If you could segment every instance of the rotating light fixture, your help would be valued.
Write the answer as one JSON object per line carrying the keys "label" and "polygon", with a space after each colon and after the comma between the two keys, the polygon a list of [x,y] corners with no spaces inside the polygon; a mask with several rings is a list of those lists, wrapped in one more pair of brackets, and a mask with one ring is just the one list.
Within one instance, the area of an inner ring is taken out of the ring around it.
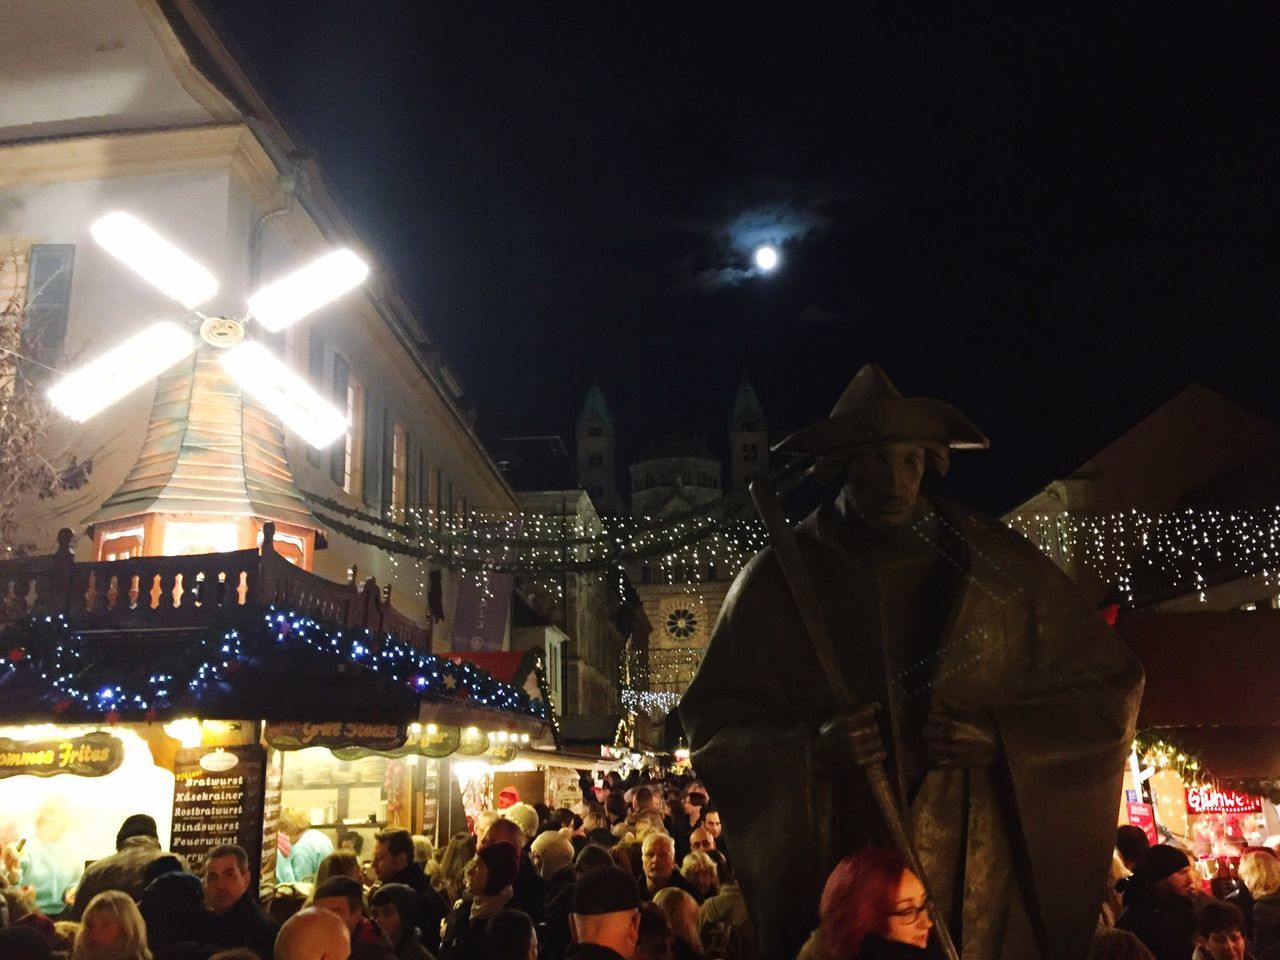
{"label": "rotating light fixture", "polygon": [[[104,249],[148,283],[202,320],[200,335],[206,345],[223,351],[221,364],[244,391],[315,448],[324,447],[346,433],[347,417],[260,343],[244,340],[244,320],[255,320],[274,333],[284,329],[364,282],[369,267],[349,249],[336,249],[250,295],[246,317],[205,317],[195,309],[216,295],[220,286],[211,272],[138,218],[125,212],[112,212],[92,223],[90,233]],[[197,347],[196,337],[176,322],[162,321],[144,329],[58,381],[46,393],[54,407],[72,419],[82,423],[191,354]]]}

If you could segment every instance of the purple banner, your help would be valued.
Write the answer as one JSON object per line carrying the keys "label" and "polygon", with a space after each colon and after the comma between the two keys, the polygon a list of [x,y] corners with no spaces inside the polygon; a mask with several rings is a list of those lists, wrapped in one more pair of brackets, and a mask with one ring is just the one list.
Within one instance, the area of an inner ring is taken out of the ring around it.
{"label": "purple banner", "polygon": [[[483,569],[467,573],[460,584],[454,614],[451,651],[455,653],[502,651],[513,586],[513,574]],[[522,528],[522,520],[518,519],[513,522],[477,526],[476,533],[481,538],[488,532],[503,540],[519,538]],[[486,564],[512,564],[517,556],[516,546],[507,543],[497,543],[485,557]]]}

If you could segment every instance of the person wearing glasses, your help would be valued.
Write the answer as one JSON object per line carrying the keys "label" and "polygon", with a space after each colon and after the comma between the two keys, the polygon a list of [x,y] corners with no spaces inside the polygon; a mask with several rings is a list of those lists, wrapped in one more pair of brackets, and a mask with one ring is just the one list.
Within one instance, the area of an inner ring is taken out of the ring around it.
{"label": "person wearing glasses", "polygon": [[901,856],[894,851],[870,848],[841,859],[826,881],[819,905],[820,923],[801,951],[796,960],[923,960],[933,924],[929,914],[931,905],[922,882],[906,865]]}

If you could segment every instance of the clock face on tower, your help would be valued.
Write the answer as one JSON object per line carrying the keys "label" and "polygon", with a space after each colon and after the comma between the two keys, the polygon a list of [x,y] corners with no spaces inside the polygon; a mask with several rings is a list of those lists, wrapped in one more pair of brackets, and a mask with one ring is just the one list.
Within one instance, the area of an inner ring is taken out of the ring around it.
{"label": "clock face on tower", "polygon": [[678,639],[686,639],[690,637],[696,632],[698,625],[697,617],[689,609],[681,607],[671,610],[666,617],[665,627],[669,635]]}

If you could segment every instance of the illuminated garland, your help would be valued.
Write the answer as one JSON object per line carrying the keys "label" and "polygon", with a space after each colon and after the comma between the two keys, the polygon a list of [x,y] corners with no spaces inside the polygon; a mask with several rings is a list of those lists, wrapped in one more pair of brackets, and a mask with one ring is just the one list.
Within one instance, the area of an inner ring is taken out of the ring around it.
{"label": "illuminated garland", "polygon": [[[523,690],[499,681],[472,664],[424,653],[400,642],[388,634],[376,635],[366,628],[330,629],[307,617],[270,608],[242,631],[235,628],[212,628],[181,647],[167,646],[162,659],[178,658],[162,672],[154,669],[130,677],[123,668],[139,665],[108,663],[109,644],[72,630],[63,615],[38,617],[8,625],[0,634],[0,649],[8,650],[0,674],[0,687],[23,682],[46,687],[54,714],[99,715],[114,723],[125,715],[150,721],[186,697],[200,698],[212,683],[231,680],[240,670],[269,653],[310,651],[331,661],[336,673],[355,665],[409,687],[418,697],[465,702],[470,706],[549,719],[550,704],[543,689],[543,701],[533,700]],[[112,678],[87,684],[84,678],[95,670],[112,672]]]}
{"label": "illuminated garland", "polygon": [[1182,747],[1173,738],[1144,731],[1139,731],[1135,738],[1133,748],[1144,767],[1152,768],[1157,772],[1168,770],[1176,772],[1186,784],[1192,786],[1211,779],[1196,756]]}

